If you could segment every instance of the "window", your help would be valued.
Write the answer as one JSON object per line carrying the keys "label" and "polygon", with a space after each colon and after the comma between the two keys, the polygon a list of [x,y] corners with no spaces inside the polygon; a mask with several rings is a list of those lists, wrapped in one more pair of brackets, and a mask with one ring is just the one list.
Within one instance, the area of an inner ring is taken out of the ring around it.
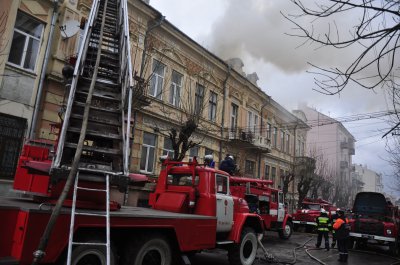
{"label": "window", "polygon": [[272,125],[269,123],[267,123],[267,135],[266,135],[269,140],[271,139],[271,135],[272,131],[271,133]]}
{"label": "window", "polygon": [[213,155],[214,151],[208,148],[206,148],[205,151],[205,155]]}
{"label": "window", "polygon": [[286,153],[290,153],[290,135],[288,134],[286,134]]}
{"label": "window", "polygon": [[246,160],[245,163],[245,174],[250,175],[252,176],[250,177],[254,177],[255,162],[250,160]]}
{"label": "window", "polygon": [[172,146],[172,142],[170,138],[164,138],[163,155],[167,155],[169,158],[173,158],[174,156],[174,151]]}
{"label": "window", "polygon": [[209,107],[209,120],[212,121],[216,121],[216,117],[217,103],[217,94],[214,92],[210,92]]}
{"label": "window", "polygon": [[276,177],[276,167],[272,167],[271,172],[271,180],[273,181],[273,185],[275,185]]}
{"label": "window", "polygon": [[269,165],[265,165],[265,179],[268,180],[270,179],[270,166]]}
{"label": "window", "polygon": [[140,170],[145,172],[149,172],[149,173],[153,172],[154,168],[155,153],[156,137],[154,134],[144,132],[143,139],[142,151],[141,156]]}
{"label": "window", "polygon": [[199,181],[199,176],[195,176],[194,180],[194,184],[193,181],[193,177],[192,175],[184,174],[169,174],[167,178],[167,183],[168,185],[181,186],[193,186],[193,184],[196,186],[198,185]]}
{"label": "window", "polygon": [[17,15],[11,47],[8,62],[16,66],[29,70],[34,71],[35,69],[37,59],[39,52],[39,46],[40,46],[43,29],[44,25],[29,16],[19,11],[18,11]]}
{"label": "window", "polygon": [[237,127],[238,113],[239,108],[238,107],[236,104],[232,103],[231,106],[231,110],[230,127],[232,132],[235,132]]}
{"label": "window", "polygon": [[219,193],[224,194],[228,194],[228,178],[225,176],[220,175],[216,175],[216,192]]}
{"label": "window", "polygon": [[278,138],[277,134],[277,130],[278,131],[277,127],[274,127],[273,130],[273,147],[275,147],[276,149],[277,145],[277,136]]}
{"label": "window", "polygon": [[195,96],[195,109],[194,107],[195,114],[201,114],[203,108],[204,92],[204,86],[201,85],[197,83],[196,87]]}
{"label": "window", "polygon": [[249,132],[256,133],[258,132],[257,128],[258,124],[258,115],[257,115],[251,111],[248,111],[248,119],[247,124]]}
{"label": "window", "polygon": [[0,174],[0,178],[14,178],[15,172],[19,159],[20,149],[24,141],[25,134],[27,126],[27,122],[26,119],[20,118],[5,114],[0,113]]}
{"label": "window", "polygon": [[149,94],[154,97],[158,99],[161,99],[162,92],[164,79],[165,65],[160,62],[159,61],[154,59],[153,61],[152,72],[152,77],[151,75]]}
{"label": "window", "polygon": [[280,188],[283,188],[283,185],[285,174],[283,169],[280,169],[280,177],[279,175],[280,179],[280,183],[279,184]]}
{"label": "window", "polygon": [[199,148],[200,147],[196,146],[189,149],[189,158],[198,157]]}
{"label": "window", "polygon": [[179,73],[175,71],[172,72],[172,78],[171,76],[172,81],[170,90],[170,94],[169,103],[177,107],[181,106],[180,105],[180,98],[182,83],[183,76]]}
{"label": "window", "polygon": [[285,150],[285,133],[282,129],[281,132],[280,139],[281,151],[284,152]]}

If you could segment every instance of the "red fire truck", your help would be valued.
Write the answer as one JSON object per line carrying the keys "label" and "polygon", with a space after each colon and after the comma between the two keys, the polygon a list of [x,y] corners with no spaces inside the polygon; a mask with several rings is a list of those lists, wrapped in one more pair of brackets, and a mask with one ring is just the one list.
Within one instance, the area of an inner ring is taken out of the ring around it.
{"label": "red fire truck", "polygon": [[353,207],[352,215],[350,220],[351,228],[349,245],[352,246],[355,241],[357,247],[362,247],[368,244],[376,244],[388,246],[392,254],[399,255],[399,237],[400,219],[398,207],[393,205],[390,201],[387,201],[383,194],[374,192],[361,192],[356,195]]}
{"label": "red fire truck", "polygon": [[[155,191],[149,198],[152,209],[136,207],[116,207],[110,214],[111,256],[111,264],[124,264],[145,265],[148,260],[153,258],[156,262],[150,264],[174,264],[175,253],[183,254],[205,249],[222,248],[228,250],[230,264],[252,264],[255,258],[257,247],[257,235],[263,234],[264,228],[263,221],[258,214],[250,213],[248,205],[245,200],[230,194],[230,177],[227,173],[200,165],[195,162],[171,162],[165,161]],[[0,203],[1,236],[0,247],[0,264],[31,264],[32,254],[36,248],[51,213],[49,207],[33,200],[20,200],[1,198]],[[102,209],[85,209],[86,214],[75,218],[74,238],[82,243],[74,248],[72,254],[72,264],[105,264],[106,254],[105,249],[96,244],[104,240],[106,226],[103,218],[97,215]],[[71,214],[70,208],[64,208],[56,223],[54,231],[50,238],[43,264],[65,261],[67,248]],[[22,161],[38,159],[38,154],[44,154],[39,162],[47,163],[46,148],[25,146],[18,172],[25,171],[27,181],[33,180],[29,176],[38,172],[21,163]],[[80,194],[81,206],[90,205],[98,199],[94,194],[92,181],[83,184],[87,189]],[[89,176],[90,172],[81,171],[80,174]]]}
{"label": "red fire truck", "polygon": [[316,226],[316,218],[320,215],[321,209],[325,209],[330,216],[336,212],[337,207],[331,203],[327,201],[320,198],[315,199],[309,198],[305,198],[302,203],[301,209],[299,209],[293,214],[293,218],[294,228],[296,230],[300,227],[305,227],[306,232],[312,232]]}
{"label": "red fire truck", "polygon": [[232,176],[230,179],[231,184],[230,186],[232,195],[237,196],[246,200],[249,206],[251,212],[258,213],[263,218],[266,229],[270,230],[277,231],[282,239],[287,239],[291,236],[293,227],[292,216],[288,214],[287,209],[285,206],[283,193],[280,189],[275,189],[270,187],[273,183],[272,181]]}

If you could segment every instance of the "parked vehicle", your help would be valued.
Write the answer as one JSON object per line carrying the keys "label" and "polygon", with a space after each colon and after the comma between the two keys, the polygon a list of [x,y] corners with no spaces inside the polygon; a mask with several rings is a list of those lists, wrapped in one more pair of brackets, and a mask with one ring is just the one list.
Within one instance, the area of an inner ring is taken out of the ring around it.
{"label": "parked vehicle", "polygon": [[293,215],[294,230],[295,231],[301,227],[305,228],[306,232],[311,232],[315,229],[316,225],[316,218],[320,215],[321,209],[325,209],[328,213],[329,217],[336,212],[337,207],[331,203],[325,200],[318,198],[319,199],[305,198],[302,203],[301,208],[296,211]]}
{"label": "parked vehicle", "polygon": [[368,244],[376,244],[388,246],[392,254],[399,255],[399,228],[400,220],[398,207],[393,205],[390,201],[387,200],[383,194],[374,192],[361,192],[356,195],[352,212],[352,217],[349,221],[351,226],[350,239],[349,245],[352,246],[355,241],[357,247],[362,247]]}
{"label": "parked vehicle", "polygon": [[230,177],[230,187],[232,195],[245,199],[250,209],[250,211],[258,214],[262,217],[266,229],[268,230],[277,231],[282,239],[286,239],[290,238],[293,229],[292,216],[289,214],[285,205],[283,193],[281,190],[269,187],[274,183],[272,181],[240,177],[232,176],[234,177]]}

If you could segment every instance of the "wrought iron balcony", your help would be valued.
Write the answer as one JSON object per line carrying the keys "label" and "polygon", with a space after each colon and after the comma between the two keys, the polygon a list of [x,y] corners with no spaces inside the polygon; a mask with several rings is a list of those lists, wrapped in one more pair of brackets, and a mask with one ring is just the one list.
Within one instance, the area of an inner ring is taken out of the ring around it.
{"label": "wrought iron balcony", "polygon": [[228,140],[237,144],[240,144],[244,148],[253,149],[257,149],[257,151],[265,153],[271,152],[271,141],[265,137],[257,134],[253,132],[240,128],[233,128],[228,130]]}

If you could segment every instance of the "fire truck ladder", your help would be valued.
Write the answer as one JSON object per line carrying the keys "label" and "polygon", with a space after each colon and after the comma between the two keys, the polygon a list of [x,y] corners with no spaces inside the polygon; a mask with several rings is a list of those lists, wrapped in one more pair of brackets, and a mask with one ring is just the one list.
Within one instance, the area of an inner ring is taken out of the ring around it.
{"label": "fire truck ladder", "polygon": [[[106,249],[106,264],[109,265],[110,263],[110,209],[109,200],[110,202],[109,176],[110,175],[106,174],[106,189],[96,189],[83,187],[79,186],[79,173],[78,171],[75,181],[74,189],[73,194],[73,201],[71,213],[71,220],[70,227],[68,248],[67,261],[67,265],[70,265],[72,260],[72,250],[73,246],[81,245],[104,246]],[[75,215],[89,216],[104,217],[106,224],[106,231],[105,242],[79,242],[73,241],[75,220]],[[78,192],[78,190],[88,191],[95,192],[105,192],[106,198],[106,207],[105,212],[101,211],[97,212],[81,210],[77,211],[76,208],[76,203]]]}
{"label": "fire truck ladder", "polygon": [[[84,42],[78,54],[62,128],[59,137],[56,155],[52,167],[53,175],[63,175],[72,168],[75,152],[81,152],[79,163],[79,170],[102,175],[106,172],[110,174],[110,180],[115,182],[124,177],[126,180],[129,173],[130,138],[133,78],[130,51],[127,6],[127,0],[94,0],[84,36]],[[83,123],[87,123],[83,147],[79,150],[78,142],[82,132]],[[91,108],[88,120],[84,119],[84,112],[87,107]],[[91,97],[90,106],[86,105]]]}
{"label": "fire truck ladder", "polygon": [[[72,246],[81,243],[73,241],[73,236],[76,215],[90,215],[89,211],[82,210],[76,211],[78,191],[101,192],[106,192],[105,211],[97,214],[106,218],[106,231],[107,237],[104,244],[107,248],[107,265],[110,265],[110,222],[109,218],[110,190],[110,185],[127,185],[129,177],[129,166],[132,101],[134,85],[132,75],[131,53],[130,53],[127,0],[94,0],[89,17],[87,21],[82,45],[79,50],[73,74],[65,113],[51,170],[52,180],[56,182],[60,179],[66,179],[65,185],[54,209],[41,239],[37,250],[34,254],[34,264],[38,264],[44,256],[48,240],[71,186],[75,183],[71,217],[68,265],[71,261]],[[91,185],[79,185],[81,181],[105,183],[105,189],[97,188],[91,189]]]}

